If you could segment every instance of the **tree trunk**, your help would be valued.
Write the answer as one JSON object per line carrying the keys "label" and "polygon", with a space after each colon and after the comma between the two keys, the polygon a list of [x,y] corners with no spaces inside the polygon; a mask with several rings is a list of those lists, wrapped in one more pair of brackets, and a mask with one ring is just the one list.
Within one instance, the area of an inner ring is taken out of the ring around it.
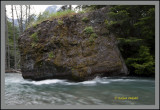
{"label": "tree trunk", "polygon": [[17,12],[16,5],[15,8],[17,19],[19,27],[19,31],[21,35],[21,30],[20,32],[21,27],[20,23],[20,19]]}
{"label": "tree trunk", "polygon": [[18,15],[17,10],[15,5],[15,9],[16,13],[19,26],[20,36],[22,34],[23,30],[23,23],[22,10],[22,5],[20,5],[20,18]]}
{"label": "tree trunk", "polygon": [[15,33],[14,22],[14,18],[13,9],[13,5],[11,6],[12,12],[12,24],[13,30],[14,44],[14,69],[16,70],[17,69],[17,65],[16,52],[16,42]]}
{"label": "tree trunk", "polygon": [[[7,69],[10,70],[10,52],[9,41],[8,30],[7,19],[7,15],[5,15],[5,19],[6,17],[5,22],[5,31],[6,45],[6,53],[7,51],[6,59],[7,63],[6,61],[7,65],[6,63],[7,66]],[[8,57],[8,58],[7,59],[7,57]]]}
{"label": "tree trunk", "polygon": [[[6,19],[6,14],[5,16],[5,69],[6,71],[8,67],[7,64],[7,35],[6,32],[7,34],[6,30],[7,32],[6,27],[7,24]],[[6,13],[6,8],[5,10],[5,15]]]}
{"label": "tree trunk", "polygon": [[28,19],[27,21],[28,15],[27,14],[28,6],[26,4],[26,15],[25,26],[25,30],[27,27],[28,22],[27,24]]}
{"label": "tree trunk", "polygon": [[21,27],[20,31],[21,35],[23,31],[23,24],[22,11],[22,5],[20,5],[20,17],[21,15],[20,20],[20,24],[21,26],[20,29]]}
{"label": "tree trunk", "polygon": [[[24,12],[22,8],[22,5],[18,5],[20,6],[20,14],[19,16],[15,5],[15,9],[18,22],[19,28],[19,37],[23,32],[23,12]],[[16,59],[20,59],[20,55],[17,55],[18,58]],[[29,14],[30,12],[30,4],[29,6]],[[19,51],[18,49],[17,51]],[[28,21],[29,23],[29,20]],[[17,64],[18,66],[18,63]]]}
{"label": "tree trunk", "polygon": [[31,24],[30,23],[30,5],[27,7],[29,8],[28,11],[29,9],[28,16],[28,21],[27,25]]}
{"label": "tree trunk", "polygon": [[69,9],[72,10],[72,5],[69,5]]}

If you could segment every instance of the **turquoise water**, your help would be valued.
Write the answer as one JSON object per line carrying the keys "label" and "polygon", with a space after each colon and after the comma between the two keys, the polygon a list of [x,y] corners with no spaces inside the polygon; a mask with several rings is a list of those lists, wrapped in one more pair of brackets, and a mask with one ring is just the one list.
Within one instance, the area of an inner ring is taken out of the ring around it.
{"label": "turquoise water", "polygon": [[[134,77],[134,78],[129,77],[115,78],[106,77],[102,78],[97,77],[94,79],[90,81],[78,82],[70,82],[67,80],[51,79],[47,80],[39,81],[24,80],[21,75],[22,74],[12,73],[7,73],[5,76],[5,104],[10,105],[32,105],[39,104],[72,105],[124,105],[154,105],[155,103],[155,80],[153,79],[139,78]],[[129,97],[132,97],[136,99],[129,99]],[[117,99],[114,98],[116,97]]]}

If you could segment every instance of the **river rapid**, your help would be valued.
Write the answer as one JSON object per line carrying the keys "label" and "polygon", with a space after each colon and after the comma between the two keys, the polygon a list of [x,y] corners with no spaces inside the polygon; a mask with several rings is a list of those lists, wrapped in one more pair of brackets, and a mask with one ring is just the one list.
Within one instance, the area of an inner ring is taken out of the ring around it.
{"label": "river rapid", "polygon": [[8,105],[31,105],[42,104],[63,105],[154,105],[155,103],[155,80],[150,78],[125,77],[117,78],[105,77],[101,78],[97,77],[94,79],[89,81],[77,82],[71,82],[67,80],[51,79],[39,81],[26,80],[22,78],[22,75],[17,73],[8,73],[6,74],[5,75],[5,104]]}

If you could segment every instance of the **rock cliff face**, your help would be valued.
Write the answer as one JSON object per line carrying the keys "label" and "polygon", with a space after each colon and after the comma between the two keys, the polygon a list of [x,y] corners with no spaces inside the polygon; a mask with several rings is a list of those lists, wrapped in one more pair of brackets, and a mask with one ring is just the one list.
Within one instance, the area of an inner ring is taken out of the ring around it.
{"label": "rock cliff face", "polygon": [[107,15],[108,8],[103,8],[93,12],[77,14],[70,16],[66,16],[59,18],[51,20],[47,20],[37,25],[26,30],[20,38],[18,42],[21,55],[21,66],[22,74],[23,78],[27,79],[40,80],[54,78],[62,78],[79,81],[86,80],[93,78],[98,75],[105,76],[114,76],[123,74],[123,75],[127,74],[125,65],[117,48],[116,43],[115,37],[109,33],[106,27],[105,21],[107,18],[106,13]]}

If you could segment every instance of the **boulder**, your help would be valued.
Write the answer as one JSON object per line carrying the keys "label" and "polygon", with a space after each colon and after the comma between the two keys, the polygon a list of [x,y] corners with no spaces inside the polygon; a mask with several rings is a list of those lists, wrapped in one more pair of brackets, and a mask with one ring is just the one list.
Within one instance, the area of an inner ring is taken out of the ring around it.
{"label": "boulder", "polygon": [[82,13],[74,14],[70,16],[65,16],[60,18],[56,18],[51,20],[46,20],[26,30],[20,37],[18,41],[19,48],[21,56],[21,70],[23,78],[27,79],[38,80],[59,78],[72,80],[79,81],[88,80],[93,78],[97,76],[111,76],[124,75],[128,74],[127,69],[123,60],[116,44],[116,37],[109,33],[106,27],[105,21],[107,18],[108,8],[106,7],[101,9],[94,11],[86,13]]}

